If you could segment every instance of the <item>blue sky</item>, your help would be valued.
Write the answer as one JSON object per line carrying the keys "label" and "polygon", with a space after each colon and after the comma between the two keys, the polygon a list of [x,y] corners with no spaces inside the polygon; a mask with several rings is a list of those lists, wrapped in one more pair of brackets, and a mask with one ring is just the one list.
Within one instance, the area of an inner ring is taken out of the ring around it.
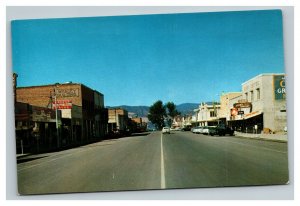
{"label": "blue sky", "polygon": [[12,21],[13,71],[19,74],[18,86],[28,86],[59,83],[70,81],[84,84],[104,94],[106,106],[129,105],[150,105],[159,99],[164,102],[172,101],[176,104],[187,103],[199,103],[203,101],[210,101],[218,99],[220,92],[241,91],[241,83],[261,73],[280,73],[284,72],[283,52],[282,15],[280,10],[271,10],[267,11],[253,11],[181,14],[146,15],[103,17],[52,19],[24,20]]}

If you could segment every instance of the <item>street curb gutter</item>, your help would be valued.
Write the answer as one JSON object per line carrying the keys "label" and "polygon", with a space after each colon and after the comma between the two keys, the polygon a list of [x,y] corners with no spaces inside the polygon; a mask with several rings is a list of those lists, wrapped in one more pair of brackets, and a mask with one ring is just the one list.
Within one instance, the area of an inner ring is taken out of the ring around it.
{"label": "street curb gutter", "polygon": [[16,155],[16,159],[20,159],[25,158],[34,154],[27,153],[29,154],[19,155],[20,156]]}
{"label": "street curb gutter", "polygon": [[252,137],[238,136],[231,136],[237,138],[251,139],[258,140],[269,141],[283,143],[287,143],[287,140],[272,139],[263,138],[257,137]]}

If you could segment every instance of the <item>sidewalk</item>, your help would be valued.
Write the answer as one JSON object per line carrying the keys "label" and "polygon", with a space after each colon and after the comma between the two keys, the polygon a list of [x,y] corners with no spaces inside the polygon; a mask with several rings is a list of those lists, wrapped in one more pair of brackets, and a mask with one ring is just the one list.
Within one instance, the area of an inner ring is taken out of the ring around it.
{"label": "sidewalk", "polygon": [[252,139],[264,140],[269,141],[283,142],[287,142],[288,140],[288,135],[286,134],[258,134],[244,133],[235,131],[235,136],[238,137],[242,137]]}
{"label": "sidewalk", "polygon": [[17,159],[18,159],[31,155],[30,153],[25,153],[23,154],[18,154],[16,155]]}

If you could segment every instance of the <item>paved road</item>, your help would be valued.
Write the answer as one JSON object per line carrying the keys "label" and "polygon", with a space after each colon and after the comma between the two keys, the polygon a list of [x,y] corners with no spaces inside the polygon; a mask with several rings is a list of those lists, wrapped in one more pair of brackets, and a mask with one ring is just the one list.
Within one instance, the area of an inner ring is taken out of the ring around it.
{"label": "paved road", "polygon": [[288,181],[287,143],[282,143],[243,139],[235,137],[215,137],[193,134],[189,132],[174,132],[169,135],[155,132],[148,135],[131,137],[104,141],[81,147],[60,152],[45,154],[45,157],[18,164],[18,172],[19,194],[28,194],[83,192],[152,189],[205,187],[249,185],[283,184]]}

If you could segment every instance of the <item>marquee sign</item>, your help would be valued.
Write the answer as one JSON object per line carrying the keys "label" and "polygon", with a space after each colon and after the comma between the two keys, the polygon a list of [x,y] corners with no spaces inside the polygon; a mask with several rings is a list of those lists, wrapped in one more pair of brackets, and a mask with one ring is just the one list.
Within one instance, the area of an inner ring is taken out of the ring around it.
{"label": "marquee sign", "polygon": [[249,102],[245,100],[239,100],[238,103],[234,103],[233,106],[235,108],[252,108],[252,104]]}
{"label": "marquee sign", "polygon": [[273,79],[274,89],[274,96],[275,100],[281,100],[286,99],[285,82],[285,76],[283,75],[274,75]]}

